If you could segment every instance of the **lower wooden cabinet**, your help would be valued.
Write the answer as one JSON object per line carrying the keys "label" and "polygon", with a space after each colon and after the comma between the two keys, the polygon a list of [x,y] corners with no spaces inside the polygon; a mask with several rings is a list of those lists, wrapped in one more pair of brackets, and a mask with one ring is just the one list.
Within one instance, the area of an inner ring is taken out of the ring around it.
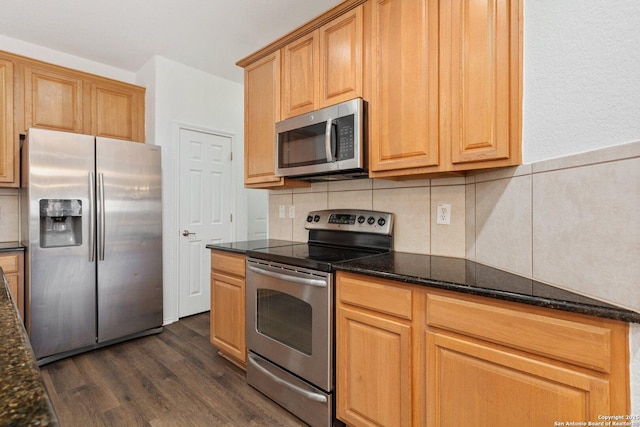
{"label": "lower wooden cabinet", "polygon": [[221,351],[221,355],[242,368],[246,368],[245,319],[245,255],[211,250],[211,301],[210,324],[210,343]]}
{"label": "lower wooden cabinet", "polygon": [[391,426],[414,425],[439,426],[553,425],[557,422],[575,421],[580,422],[598,421],[598,415],[630,414],[628,325],[622,322],[412,285],[339,271],[336,278],[337,417],[351,426]]}
{"label": "lower wooden cabinet", "polygon": [[25,300],[24,289],[24,253],[20,251],[21,252],[6,252],[0,253],[0,266],[2,269],[8,282],[10,291],[20,314],[24,322],[24,304]]}

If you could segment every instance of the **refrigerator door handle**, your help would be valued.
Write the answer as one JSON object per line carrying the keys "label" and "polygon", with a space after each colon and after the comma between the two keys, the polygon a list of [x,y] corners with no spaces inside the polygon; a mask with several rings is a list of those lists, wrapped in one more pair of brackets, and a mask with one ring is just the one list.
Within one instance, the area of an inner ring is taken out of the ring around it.
{"label": "refrigerator door handle", "polygon": [[95,176],[93,172],[89,172],[89,210],[88,208],[89,216],[89,262],[94,262],[95,258],[95,238],[96,228],[95,223],[96,219],[95,214],[96,203],[95,194],[96,189],[95,184]]}
{"label": "refrigerator door handle", "polygon": [[98,173],[98,194],[99,204],[98,213],[99,217],[98,232],[98,257],[99,261],[104,261],[105,251],[105,225],[104,192],[104,177],[103,173]]}

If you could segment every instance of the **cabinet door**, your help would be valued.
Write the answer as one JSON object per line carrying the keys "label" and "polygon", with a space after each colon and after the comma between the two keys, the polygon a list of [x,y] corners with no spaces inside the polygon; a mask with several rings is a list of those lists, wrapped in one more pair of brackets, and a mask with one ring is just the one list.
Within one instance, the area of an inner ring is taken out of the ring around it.
{"label": "cabinet door", "polygon": [[280,55],[278,51],[244,68],[245,70],[245,140],[244,149],[245,159],[244,178],[245,186],[260,186],[279,185],[282,179],[275,176],[275,124],[280,118]]}
{"label": "cabinet door", "polygon": [[15,303],[22,318],[24,319],[24,254],[21,252],[8,252],[0,255],[0,266],[2,269],[8,282],[9,288]]}
{"label": "cabinet door", "polygon": [[317,101],[319,92],[318,88],[319,54],[318,30],[291,43],[283,47],[282,92],[282,120],[291,117],[318,109]]}
{"label": "cabinet door", "polygon": [[[520,0],[487,0],[470,2],[461,0],[442,2],[441,35],[441,93],[443,117],[451,122],[445,124],[444,141],[451,151],[452,169],[471,169],[481,167],[503,166],[520,163],[521,128],[520,124],[521,110],[521,7]],[[480,162],[499,161],[483,166]]]}
{"label": "cabinet door", "polygon": [[336,375],[337,417],[349,425],[370,426],[410,426],[412,417],[412,386],[411,327],[409,323],[397,320],[393,320],[388,317],[339,305],[337,313],[336,364]]}
{"label": "cabinet door", "polygon": [[609,384],[606,380],[579,370],[573,370],[501,348],[486,343],[429,332],[427,336],[427,369],[424,381],[427,386],[427,426],[453,426],[483,427],[516,425],[551,426],[560,421],[597,421],[598,415],[611,414],[609,402]]}
{"label": "cabinet door", "polygon": [[142,142],[145,138],[144,125],[144,88],[121,84],[101,82],[90,82],[90,98],[90,120],[91,126],[85,132],[97,136]]}
{"label": "cabinet door", "polygon": [[36,127],[76,133],[83,133],[83,82],[82,75],[44,66],[28,65],[24,67],[25,101],[25,128]]}
{"label": "cabinet door", "polygon": [[362,96],[363,52],[363,6],[360,6],[320,28],[319,32],[320,68],[319,76],[320,80],[320,94],[319,107],[321,108]]}
{"label": "cabinet door", "polygon": [[245,283],[243,279],[220,274],[213,271],[211,275],[211,302],[210,325],[210,342],[216,347],[246,365],[245,325]]}
{"label": "cabinet door", "polygon": [[11,184],[17,184],[15,179],[18,171],[17,140],[14,135],[13,131],[14,111],[14,104],[13,93],[14,89],[13,76],[14,69],[11,61],[0,59],[0,186],[11,186]]}
{"label": "cabinet door", "polygon": [[390,175],[400,175],[421,172],[437,171],[437,167],[441,162],[438,137],[438,15],[437,2],[426,0],[376,0],[373,5],[372,16],[373,47],[372,52],[372,101],[370,105],[370,176],[385,176],[385,171],[397,171]]}

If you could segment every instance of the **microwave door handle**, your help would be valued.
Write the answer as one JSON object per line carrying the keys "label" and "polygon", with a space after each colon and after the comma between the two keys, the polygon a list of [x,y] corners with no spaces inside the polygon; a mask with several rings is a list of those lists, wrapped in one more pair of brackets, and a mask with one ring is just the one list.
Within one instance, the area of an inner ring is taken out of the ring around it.
{"label": "microwave door handle", "polygon": [[332,147],[332,139],[333,121],[328,119],[326,123],[325,136],[325,149],[326,153],[327,163],[333,162],[334,160],[333,152]]}

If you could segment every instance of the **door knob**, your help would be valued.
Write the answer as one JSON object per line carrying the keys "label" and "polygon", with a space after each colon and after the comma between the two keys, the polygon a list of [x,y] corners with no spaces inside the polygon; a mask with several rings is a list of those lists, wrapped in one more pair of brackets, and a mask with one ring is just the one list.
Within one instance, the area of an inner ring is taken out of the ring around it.
{"label": "door knob", "polygon": [[190,235],[195,235],[195,232],[190,232],[187,230],[183,230],[182,235],[186,237]]}

